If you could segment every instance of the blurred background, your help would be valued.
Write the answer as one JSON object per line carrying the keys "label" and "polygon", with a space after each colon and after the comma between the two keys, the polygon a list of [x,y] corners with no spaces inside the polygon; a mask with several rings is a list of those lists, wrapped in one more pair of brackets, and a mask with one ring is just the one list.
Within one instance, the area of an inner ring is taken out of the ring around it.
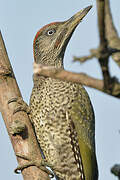
{"label": "blurred background", "polygon": [[[79,62],[73,62],[73,56],[82,56],[89,54],[89,49],[98,47],[99,41],[97,22],[97,17],[96,4],[95,0],[75,0],[77,1],[69,0],[64,0],[58,1],[54,0],[50,1],[44,0],[45,1],[37,0],[33,1],[25,0],[27,1],[22,0],[18,1],[14,0],[10,1],[6,0],[0,0],[0,29],[2,33],[8,53],[16,78],[24,99],[28,104],[33,84],[32,79],[33,71],[32,67],[33,59],[33,40],[36,33],[42,26],[51,22],[56,21],[63,21],[69,18],[78,11],[83,8],[87,6],[92,4],[94,6],[78,27],[74,33],[72,39],[67,47],[65,55],[64,62],[65,69],[75,72],[84,72],[94,77],[98,78],[102,78],[100,68],[95,58],[81,65]],[[120,106],[119,99],[110,96],[90,88],[86,88],[87,92],[88,92],[94,108],[96,119],[96,145],[97,157],[99,169],[99,180],[118,180],[110,172],[110,168],[116,163],[120,163],[120,135],[119,130],[120,128],[119,111]],[[22,180],[22,175],[17,175],[12,171],[17,167],[17,163],[12,146],[9,139],[2,117],[0,115],[0,179],[9,180]],[[120,36],[120,9],[119,11],[120,4],[119,0],[114,1],[110,0],[111,10],[113,14],[113,19]],[[116,75],[119,79],[120,73],[119,68],[111,58],[110,63],[110,69],[113,76]]]}

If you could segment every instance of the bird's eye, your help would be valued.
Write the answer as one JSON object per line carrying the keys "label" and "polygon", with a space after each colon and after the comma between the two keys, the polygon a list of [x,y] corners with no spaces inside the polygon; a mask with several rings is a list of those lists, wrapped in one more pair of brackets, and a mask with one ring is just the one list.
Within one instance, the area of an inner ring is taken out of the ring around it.
{"label": "bird's eye", "polygon": [[47,31],[47,35],[49,35],[49,36],[54,34],[55,33],[55,29],[52,29]]}

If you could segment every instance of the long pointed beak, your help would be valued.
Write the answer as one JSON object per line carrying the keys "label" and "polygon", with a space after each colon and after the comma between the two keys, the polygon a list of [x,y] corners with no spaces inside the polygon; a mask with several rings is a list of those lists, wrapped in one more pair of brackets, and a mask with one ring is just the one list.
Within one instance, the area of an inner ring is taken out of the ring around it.
{"label": "long pointed beak", "polygon": [[66,26],[68,26],[69,31],[75,29],[73,28],[77,28],[76,27],[82,20],[87,14],[92,7],[93,6],[89,6],[85,8],[74,15],[69,19],[66,21],[64,25],[66,24]]}
{"label": "long pointed beak", "polygon": [[60,54],[64,54],[66,47],[74,31],[77,26],[81,21],[87,14],[92,7],[93,6],[89,6],[84,9],[80,11],[74,15],[69,19],[68,20],[63,22],[61,26],[62,26],[60,30],[60,33],[55,43],[55,48],[57,48],[61,50]]}

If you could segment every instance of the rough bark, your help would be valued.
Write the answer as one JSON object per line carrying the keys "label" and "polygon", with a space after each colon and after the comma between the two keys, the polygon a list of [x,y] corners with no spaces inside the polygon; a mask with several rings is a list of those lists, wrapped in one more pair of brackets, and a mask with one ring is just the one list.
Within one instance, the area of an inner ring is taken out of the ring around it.
{"label": "rough bark", "polygon": [[[21,94],[16,81],[7,53],[4,42],[3,41],[1,33],[0,34],[0,110],[6,126],[11,142],[12,143],[15,154],[18,153],[22,155],[28,156],[32,153],[34,158],[37,159],[41,159],[41,156],[38,144],[31,124],[27,114],[23,111],[15,113],[16,114],[12,115],[16,105],[16,102],[15,102],[8,104],[8,101],[12,98],[21,97]],[[22,171],[22,173],[24,180],[47,180],[49,179],[48,175],[36,167],[34,166],[30,166],[32,167],[27,168]],[[10,127],[15,119],[22,122],[26,125],[26,129],[24,133],[21,135],[17,135],[13,136],[10,132]],[[26,163],[26,160],[25,160],[21,158],[17,158],[19,165]]]}

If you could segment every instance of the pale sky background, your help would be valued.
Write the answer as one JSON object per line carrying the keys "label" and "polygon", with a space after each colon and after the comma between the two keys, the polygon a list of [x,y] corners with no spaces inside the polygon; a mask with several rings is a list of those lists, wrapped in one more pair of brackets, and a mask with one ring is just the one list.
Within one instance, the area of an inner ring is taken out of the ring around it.
{"label": "pale sky background", "polygon": [[[64,60],[65,68],[68,70],[78,72],[85,72],[94,77],[101,78],[101,74],[99,66],[96,59],[89,61],[82,65],[77,62],[73,64],[72,59],[73,55],[81,56],[89,54],[89,49],[97,47],[99,42],[97,24],[97,18],[96,5],[95,0],[62,0],[58,1],[54,0],[50,1],[44,0],[45,1],[37,0],[19,0],[21,1],[13,0],[0,0],[0,27],[5,42],[9,57],[17,79],[18,84],[22,93],[23,97],[26,102],[29,102],[29,99],[33,84],[32,81],[32,76],[33,72],[32,68],[33,58],[33,53],[32,46],[34,37],[37,31],[44,25],[54,21],[61,21],[65,20],[69,18],[78,11],[83,8],[87,6],[92,4],[93,7],[86,17],[76,30],[67,48]],[[96,147],[99,170],[99,180],[117,180],[117,178],[110,173],[110,168],[116,163],[120,163],[120,135],[119,131],[120,127],[119,111],[120,104],[118,99],[105,94],[93,89],[86,88],[88,92],[92,102],[94,108],[96,119]],[[22,175],[17,175],[12,171],[17,167],[17,163],[5,126],[1,116],[0,117],[0,179],[9,180],[22,180]],[[111,6],[115,24],[120,35],[120,0],[111,1]],[[111,71],[112,75],[116,75],[119,79],[120,71],[116,64],[111,60],[110,63]]]}

